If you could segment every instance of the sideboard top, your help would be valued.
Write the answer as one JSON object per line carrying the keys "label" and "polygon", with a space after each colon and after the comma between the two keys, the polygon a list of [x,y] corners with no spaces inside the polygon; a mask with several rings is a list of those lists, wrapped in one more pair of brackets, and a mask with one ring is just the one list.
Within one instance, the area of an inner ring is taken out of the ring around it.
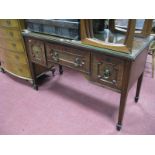
{"label": "sideboard top", "polygon": [[132,51],[132,53],[125,53],[112,50],[104,48],[101,48],[89,45],[84,44],[80,41],[75,40],[71,40],[62,38],[49,35],[42,34],[38,33],[36,33],[26,30],[25,30],[22,32],[23,36],[28,37],[37,38],[35,39],[45,40],[49,42],[59,43],[64,45],[73,46],[79,48],[84,48],[88,50],[93,50],[95,52],[104,53],[108,55],[111,55],[119,57],[125,57],[123,58],[134,60],[141,52],[142,51],[146,48],[155,37],[154,36],[150,36],[146,38],[139,37],[135,37],[134,40]]}

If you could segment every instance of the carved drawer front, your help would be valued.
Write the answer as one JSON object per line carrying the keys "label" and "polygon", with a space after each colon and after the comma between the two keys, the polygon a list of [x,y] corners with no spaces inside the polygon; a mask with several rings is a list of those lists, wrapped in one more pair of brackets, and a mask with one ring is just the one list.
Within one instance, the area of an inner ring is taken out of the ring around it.
{"label": "carved drawer front", "polygon": [[12,28],[19,28],[19,25],[18,20],[12,19],[1,19],[0,22],[0,26]]}
{"label": "carved drawer front", "polygon": [[52,62],[60,64],[68,67],[73,68],[82,72],[89,73],[90,71],[90,52],[86,51],[84,52],[78,49],[62,46],[60,46],[53,44],[46,44],[47,57],[48,63],[49,65]]}
{"label": "carved drawer front", "polygon": [[92,77],[95,81],[107,86],[112,87],[117,89],[121,89],[122,85],[123,72],[124,68],[124,61],[116,58],[103,55],[101,55],[93,54],[92,61],[92,69],[93,69],[92,73]]}
{"label": "carved drawer front", "polygon": [[0,38],[11,39],[20,39],[21,37],[20,31],[16,30],[12,30],[4,28],[0,28]]}
{"label": "carved drawer front", "polygon": [[24,52],[25,48],[24,50],[24,46],[22,40],[15,40],[1,39],[0,37],[0,47],[4,47],[3,48],[11,50],[20,52]]}
{"label": "carved drawer front", "polygon": [[29,51],[28,50],[31,59],[32,61],[43,66],[46,66],[46,59],[45,54],[44,43],[41,41],[40,41],[33,39],[28,39],[28,43]]}

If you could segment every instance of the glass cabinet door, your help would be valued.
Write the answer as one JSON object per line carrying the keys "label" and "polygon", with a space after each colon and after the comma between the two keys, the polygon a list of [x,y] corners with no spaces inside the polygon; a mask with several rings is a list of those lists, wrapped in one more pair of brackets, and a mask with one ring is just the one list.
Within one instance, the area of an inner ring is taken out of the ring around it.
{"label": "glass cabinet door", "polygon": [[80,21],[81,31],[81,40],[83,43],[102,48],[106,48],[117,51],[121,52],[130,53],[132,52],[134,37],[147,37],[151,32],[152,24],[152,20],[146,19],[148,20],[140,19],[94,19],[96,20],[90,19],[83,19]]}

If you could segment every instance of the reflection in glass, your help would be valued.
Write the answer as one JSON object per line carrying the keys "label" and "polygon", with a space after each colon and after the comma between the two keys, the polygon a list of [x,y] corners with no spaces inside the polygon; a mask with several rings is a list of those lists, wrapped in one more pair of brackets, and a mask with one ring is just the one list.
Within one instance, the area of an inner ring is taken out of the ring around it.
{"label": "reflection in glass", "polygon": [[[122,28],[127,29],[128,23],[128,19],[116,19],[115,22],[115,26],[118,27]],[[143,28],[145,19],[136,19],[136,23],[135,30],[142,30]]]}
{"label": "reflection in glass", "polygon": [[[125,39],[125,35],[123,33],[119,33],[116,31],[112,31],[111,29],[111,25],[110,20],[106,19],[104,20],[93,20],[93,25],[94,37],[97,39],[104,41],[106,43],[114,43],[123,44]],[[127,29],[128,21],[127,19],[127,21],[119,20],[119,21],[121,24],[122,26],[123,22],[126,26]]]}
{"label": "reflection in glass", "polygon": [[106,48],[117,51],[121,52],[132,53],[132,49],[134,45],[134,49],[138,38],[146,37],[150,34],[152,27],[152,20],[148,19],[137,19],[139,20],[133,19],[117,19],[119,20],[111,19],[94,19],[96,20],[88,19],[81,19],[80,22],[80,27],[81,39],[82,43],[102,48]]}
{"label": "reflection in glass", "polygon": [[[106,19],[102,20],[98,19],[94,20],[93,21],[93,25],[94,37],[97,39],[104,41],[106,43],[112,43],[119,44],[123,44],[125,40],[125,35],[127,31],[128,27],[128,19],[115,19],[114,22],[114,30],[112,31],[111,29],[110,20]],[[144,27],[144,25],[145,19],[136,19],[135,34],[141,34]]]}

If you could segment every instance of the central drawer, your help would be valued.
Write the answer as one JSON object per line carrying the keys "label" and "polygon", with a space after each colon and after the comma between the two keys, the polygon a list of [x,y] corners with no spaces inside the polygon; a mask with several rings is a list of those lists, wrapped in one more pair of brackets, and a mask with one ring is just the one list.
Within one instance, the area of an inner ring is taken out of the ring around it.
{"label": "central drawer", "polygon": [[76,69],[76,70],[87,73],[90,73],[90,52],[88,51],[84,51],[77,49],[65,46],[58,45],[54,44],[47,43],[46,46],[47,58],[48,64],[49,66],[51,62],[53,63],[57,63],[62,65],[65,66]]}

